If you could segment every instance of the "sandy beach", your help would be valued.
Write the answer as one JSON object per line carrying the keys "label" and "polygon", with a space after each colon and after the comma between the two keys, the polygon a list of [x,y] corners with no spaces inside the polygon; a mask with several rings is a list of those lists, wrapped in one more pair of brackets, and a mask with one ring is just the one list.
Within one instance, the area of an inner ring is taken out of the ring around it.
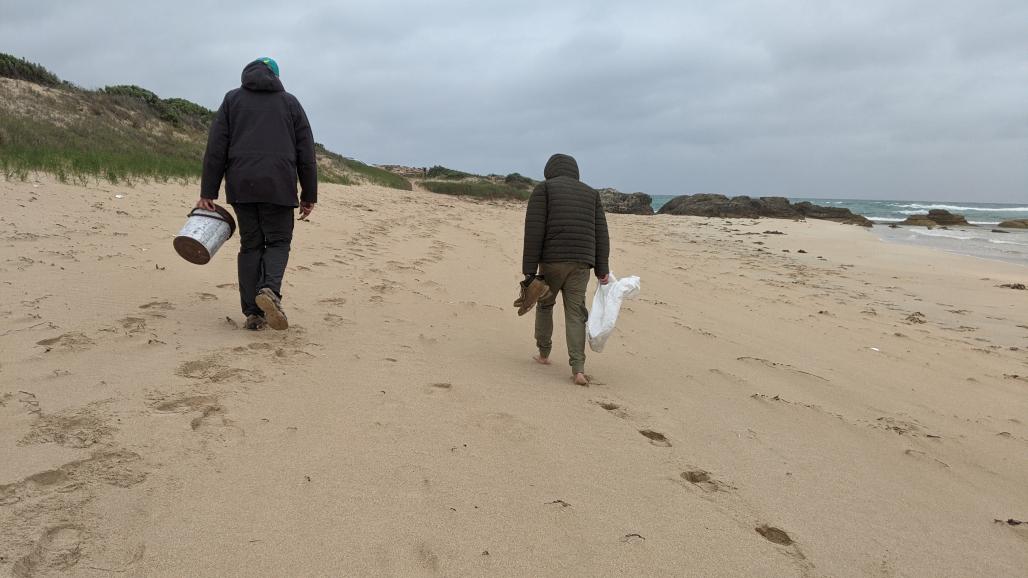
{"label": "sandy beach", "polygon": [[1028,267],[882,242],[862,228],[826,222],[611,215],[612,270],[642,277],[642,296],[628,303],[604,354],[588,353],[589,388],[570,383],[561,325],[555,331],[554,366],[535,365],[531,315],[520,319],[511,306],[519,276],[524,206],[365,186],[324,185],[312,222],[298,222],[284,294],[292,327],[286,332],[242,330],[235,279],[236,237],[205,267],[179,259],[170,245],[196,197],[196,184],[65,185],[48,178],[0,183],[5,206],[0,230],[0,576],[1023,576],[1028,568],[1028,524],[1012,525],[1007,519],[1028,521],[1028,292],[999,287],[1028,281]]}

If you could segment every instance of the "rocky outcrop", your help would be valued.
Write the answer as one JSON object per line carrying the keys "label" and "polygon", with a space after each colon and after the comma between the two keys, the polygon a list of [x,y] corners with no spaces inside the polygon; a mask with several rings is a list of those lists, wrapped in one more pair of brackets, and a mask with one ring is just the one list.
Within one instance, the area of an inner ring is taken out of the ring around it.
{"label": "rocky outcrop", "polygon": [[929,227],[940,226],[963,225],[969,225],[964,216],[953,214],[948,211],[940,209],[931,209],[927,215],[911,215],[904,221],[898,224],[909,226],[925,226]]}
{"label": "rocky outcrop", "polygon": [[1009,220],[999,223],[998,227],[1002,228],[1021,229],[1028,229],[1028,219],[1017,219],[1013,220]]}
{"label": "rocky outcrop", "polygon": [[805,218],[827,220],[867,227],[873,226],[872,222],[862,215],[853,213],[848,209],[840,207],[826,207],[815,205],[805,201],[797,203],[793,206],[802,213]]}
{"label": "rocky outcrop", "polygon": [[608,213],[645,215],[653,215],[652,198],[645,193],[639,192],[629,194],[623,193],[611,188],[599,189],[599,191],[604,210]]}
{"label": "rocky outcrop", "polygon": [[870,227],[873,223],[864,217],[853,213],[848,209],[837,207],[822,207],[808,202],[792,203],[784,197],[770,197],[752,198],[745,195],[731,198],[718,194],[682,195],[671,200],[660,209],[660,214],[685,215],[728,218],[757,218],[764,217],[773,218],[802,219],[806,218],[827,220]]}

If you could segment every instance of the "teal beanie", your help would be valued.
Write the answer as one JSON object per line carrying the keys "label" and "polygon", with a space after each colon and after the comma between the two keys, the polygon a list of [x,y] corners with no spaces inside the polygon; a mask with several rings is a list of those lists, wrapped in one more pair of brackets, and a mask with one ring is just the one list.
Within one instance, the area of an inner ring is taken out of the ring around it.
{"label": "teal beanie", "polygon": [[276,77],[280,76],[279,66],[275,60],[269,57],[263,57],[256,59],[261,62],[269,67],[275,75]]}

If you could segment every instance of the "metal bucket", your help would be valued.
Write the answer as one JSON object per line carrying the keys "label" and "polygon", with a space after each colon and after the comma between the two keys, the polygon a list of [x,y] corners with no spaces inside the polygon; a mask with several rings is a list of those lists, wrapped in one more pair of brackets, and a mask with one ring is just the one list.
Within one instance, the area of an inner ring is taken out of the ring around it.
{"label": "metal bucket", "polygon": [[210,211],[198,208],[193,209],[189,215],[186,223],[174,240],[174,247],[177,253],[189,262],[202,265],[208,263],[222,245],[233,235],[236,228],[235,220],[229,212],[221,206],[215,205],[216,211]]}

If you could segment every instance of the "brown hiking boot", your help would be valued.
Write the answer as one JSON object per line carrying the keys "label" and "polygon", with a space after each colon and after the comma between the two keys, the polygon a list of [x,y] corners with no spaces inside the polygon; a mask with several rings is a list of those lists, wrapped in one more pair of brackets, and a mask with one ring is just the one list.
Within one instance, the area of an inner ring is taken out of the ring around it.
{"label": "brown hiking boot", "polygon": [[521,283],[521,292],[519,297],[515,300],[514,304],[518,309],[518,315],[522,316],[533,308],[539,300],[546,298],[551,294],[549,286],[541,279],[535,278],[526,286]]}
{"label": "brown hiking boot", "polygon": [[244,326],[245,329],[255,331],[263,330],[267,324],[265,318],[259,315],[253,314],[247,316]]}
{"label": "brown hiking boot", "polygon": [[265,319],[267,323],[272,329],[279,330],[284,330],[288,328],[288,320],[281,306],[280,298],[269,288],[262,288],[258,293],[256,297],[256,303],[265,314]]}

